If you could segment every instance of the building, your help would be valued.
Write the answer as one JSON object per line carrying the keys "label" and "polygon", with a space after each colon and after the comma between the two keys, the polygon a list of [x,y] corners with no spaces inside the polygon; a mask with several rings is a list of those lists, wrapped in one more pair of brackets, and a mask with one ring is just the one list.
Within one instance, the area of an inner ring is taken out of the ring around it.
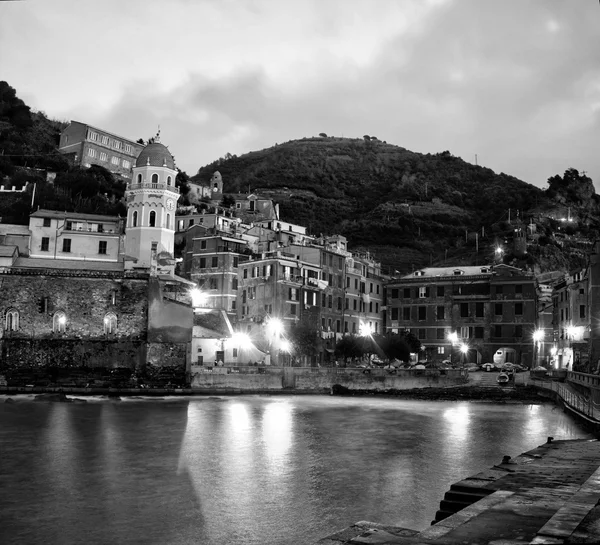
{"label": "building", "polygon": [[130,179],[135,161],[145,146],[101,129],[76,121],[72,121],[61,131],[59,146],[59,152],[69,158],[75,166],[88,167],[94,164],[105,168],[114,174]]}
{"label": "building", "polygon": [[31,214],[29,228],[30,235],[29,254],[31,258],[48,259],[57,259],[89,261],[104,261],[115,262],[119,261],[123,242],[123,219],[119,217],[56,211],[41,209]]}
{"label": "building", "polygon": [[495,353],[502,348],[508,349],[519,363],[531,366],[533,355],[533,333],[536,323],[536,301],[535,282],[532,274],[504,265],[493,266],[424,268],[387,284],[386,324],[387,332],[396,333],[403,330],[408,330],[416,335],[422,343],[425,359],[432,361],[470,362],[477,363],[492,362]]}

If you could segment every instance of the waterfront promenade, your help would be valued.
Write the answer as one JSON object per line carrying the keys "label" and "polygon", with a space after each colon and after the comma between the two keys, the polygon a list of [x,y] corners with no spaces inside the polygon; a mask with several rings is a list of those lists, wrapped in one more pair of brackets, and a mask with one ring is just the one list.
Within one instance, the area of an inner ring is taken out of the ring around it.
{"label": "waterfront promenade", "polygon": [[[441,501],[436,519],[449,515],[426,529],[419,531],[362,521],[320,540],[319,545],[365,544],[496,545],[552,545],[578,543],[600,543],[600,442],[596,439],[585,440],[555,441],[550,438],[547,443],[514,458],[504,457],[497,465],[454,484]],[[461,507],[454,515],[444,511],[453,511]]]}

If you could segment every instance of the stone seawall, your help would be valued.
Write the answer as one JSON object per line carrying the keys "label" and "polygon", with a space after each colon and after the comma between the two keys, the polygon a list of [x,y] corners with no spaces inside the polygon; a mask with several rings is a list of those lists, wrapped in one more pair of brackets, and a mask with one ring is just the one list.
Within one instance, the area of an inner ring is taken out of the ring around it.
{"label": "stone seawall", "polygon": [[352,390],[370,390],[374,391],[453,386],[464,383],[464,378],[460,370],[452,370],[441,376],[439,371],[419,370],[415,371],[403,370],[394,374],[378,369],[365,373],[362,369],[346,368],[272,368],[268,367],[254,368],[207,368],[199,366],[191,366],[191,386],[193,390],[240,390],[249,392],[258,391],[293,391],[322,393],[329,392],[332,386],[336,384]]}

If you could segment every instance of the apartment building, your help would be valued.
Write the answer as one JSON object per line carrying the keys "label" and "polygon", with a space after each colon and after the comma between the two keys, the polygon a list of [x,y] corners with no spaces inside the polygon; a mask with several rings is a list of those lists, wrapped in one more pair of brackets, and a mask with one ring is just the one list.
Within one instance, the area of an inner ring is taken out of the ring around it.
{"label": "apartment building", "polygon": [[75,166],[88,167],[94,164],[102,166],[111,172],[124,178],[130,179],[132,175],[132,168],[145,145],[141,144],[78,121],[72,121],[61,131],[59,146],[59,152],[67,156]]}
{"label": "apartment building", "polygon": [[535,282],[532,274],[504,265],[495,266],[463,266],[422,269],[387,284],[386,327],[387,332],[396,333],[403,330],[408,330],[415,334],[421,341],[426,358],[431,361],[473,362],[477,363],[492,362],[494,354],[500,348],[514,349],[515,359],[520,363],[531,365],[533,354],[533,333],[536,321],[536,303]]}

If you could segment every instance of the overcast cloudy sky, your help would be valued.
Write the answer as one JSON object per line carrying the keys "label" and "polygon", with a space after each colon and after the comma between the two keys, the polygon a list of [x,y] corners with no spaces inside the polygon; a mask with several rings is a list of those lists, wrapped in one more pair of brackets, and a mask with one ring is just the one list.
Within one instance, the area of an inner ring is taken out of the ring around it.
{"label": "overcast cloudy sky", "polygon": [[54,118],[85,122],[132,139],[152,137],[160,124],[162,140],[175,156],[178,166],[190,174],[228,152],[238,155],[280,142],[318,134],[357,137],[368,134],[417,152],[432,153],[448,150],[466,160],[503,172],[544,188],[548,177],[571,167],[586,171],[600,189],[600,3],[596,0],[101,0],[25,0],[0,2],[0,74],[26,103]]}

